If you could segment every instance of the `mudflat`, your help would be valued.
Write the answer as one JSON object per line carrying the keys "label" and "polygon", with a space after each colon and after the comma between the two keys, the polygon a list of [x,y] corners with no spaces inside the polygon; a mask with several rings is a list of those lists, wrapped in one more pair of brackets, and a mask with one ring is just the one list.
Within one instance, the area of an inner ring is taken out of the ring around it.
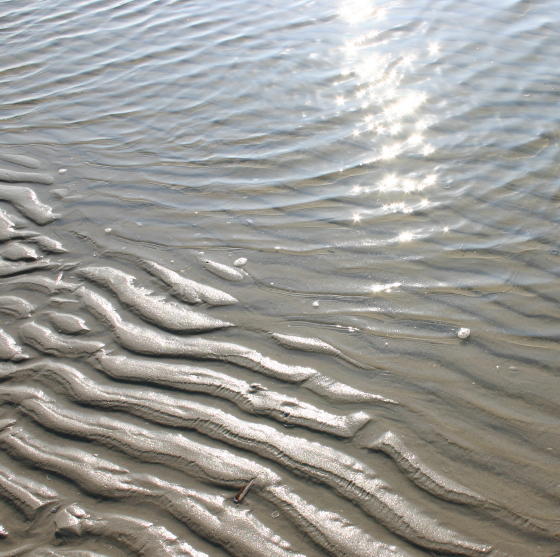
{"label": "mudflat", "polygon": [[82,1],[15,2],[0,4],[0,131],[0,556],[57,557],[185,556],[288,557],[386,557],[435,555],[549,557],[559,551],[559,269],[558,84],[560,77],[559,2],[442,3],[346,0],[266,2]]}

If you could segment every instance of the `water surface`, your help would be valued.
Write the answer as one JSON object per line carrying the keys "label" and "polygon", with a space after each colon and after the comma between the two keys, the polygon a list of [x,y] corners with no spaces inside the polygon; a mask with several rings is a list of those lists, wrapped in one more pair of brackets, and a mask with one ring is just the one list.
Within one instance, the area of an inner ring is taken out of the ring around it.
{"label": "water surface", "polygon": [[[0,543],[4,555],[144,555],[413,556],[444,554],[548,557],[558,551],[559,299],[559,3],[341,0],[307,1],[14,1],[0,3],[0,119],[0,330],[1,383],[0,523],[6,536]],[[468,339],[457,338],[460,328],[471,329]],[[240,504],[233,498],[250,485]]]}

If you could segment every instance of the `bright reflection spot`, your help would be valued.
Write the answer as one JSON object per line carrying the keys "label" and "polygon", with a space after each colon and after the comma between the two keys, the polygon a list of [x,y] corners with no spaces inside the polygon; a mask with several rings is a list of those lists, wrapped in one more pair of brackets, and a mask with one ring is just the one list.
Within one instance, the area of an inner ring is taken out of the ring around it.
{"label": "bright reflection spot", "polygon": [[428,51],[429,55],[433,56],[439,54],[441,47],[439,43],[437,42],[430,42],[428,46]]}
{"label": "bright reflection spot", "polygon": [[383,160],[389,160],[394,158],[401,153],[402,149],[402,144],[396,143],[395,144],[383,146],[380,157]]}
{"label": "bright reflection spot", "polygon": [[445,233],[448,233],[450,229],[449,226],[445,226],[443,229],[444,234]]}
{"label": "bright reflection spot", "polygon": [[408,139],[408,143],[413,146],[416,146],[422,144],[424,140],[423,136],[420,134],[412,134]]}
{"label": "bright reflection spot", "polygon": [[396,188],[398,184],[398,179],[396,175],[394,174],[390,174],[386,176],[385,176],[381,182],[379,186],[379,190],[382,191],[390,191],[396,189]]}
{"label": "bright reflection spot", "polygon": [[433,118],[423,117],[425,118],[420,118],[414,125],[415,129],[419,131],[419,132],[424,131],[429,127],[435,123]]}
{"label": "bright reflection spot", "polygon": [[410,92],[407,93],[385,109],[385,116],[390,120],[399,119],[412,114],[426,101],[427,95],[423,92]]}
{"label": "bright reflection spot", "polygon": [[382,206],[382,210],[387,213],[395,213],[400,212],[406,214],[412,213],[414,210],[413,206],[405,204],[404,202],[395,202],[393,203],[386,204]]}
{"label": "bright reflection spot", "polygon": [[428,156],[434,152],[436,150],[435,149],[431,144],[427,144],[423,146],[421,152],[423,156]]}
{"label": "bright reflection spot", "polygon": [[433,186],[437,181],[437,175],[432,173],[422,179],[407,177],[398,177],[396,174],[392,173],[383,177],[377,186],[377,190],[384,193],[391,192],[399,192],[410,193],[422,191],[429,187]]}
{"label": "bright reflection spot", "polygon": [[354,213],[353,214],[352,219],[353,223],[357,224],[358,223],[362,220],[362,217],[360,213],[356,212]]}
{"label": "bright reflection spot", "polygon": [[404,67],[408,68],[412,67],[414,63],[417,59],[417,55],[413,54],[409,54],[404,56],[401,62],[401,63]]}
{"label": "bright reflection spot", "polygon": [[339,106],[343,105],[345,101],[344,97],[339,95],[339,96],[336,97],[335,101],[337,105],[338,106]]}
{"label": "bright reflection spot", "polygon": [[423,183],[427,186],[432,186],[436,183],[437,179],[437,175],[432,173],[427,176],[426,177],[423,181]]}
{"label": "bright reflection spot", "polygon": [[397,241],[402,243],[411,241],[415,238],[415,234],[413,232],[409,231],[402,231],[397,237]]}
{"label": "bright reflection spot", "polygon": [[371,0],[346,0],[339,9],[339,15],[350,24],[356,24],[375,16],[375,19],[380,19],[384,17],[386,13],[386,10],[382,8],[373,9]]}
{"label": "bright reflection spot", "polygon": [[400,282],[395,282],[391,283],[379,284],[374,284],[370,287],[371,293],[387,292],[391,292],[393,288],[397,288],[401,286],[403,284]]}
{"label": "bright reflection spot", "polygon": [[402,181],[402,189],[405,193],[409,193],[413,192],[419,188],[419,184],[412,179],[408,178]]}
{"label": "bright reflection spot", "polygon": [[425,209],[430,206],[429,200],[423,197],[418,203],[414,204],[409,204],[402,201],[387,203],[381,206],[381,210],[385,213],[396,213],[409,214],[413,213],[417,209]]}
{"label": "bright reflection spot", "polygon": [[[353,73],[360,79],[361,83],[367,83],[369,84],[382,79],[390,60],[389,55],[376,55],[375,57],[371,56],[366,59],[356,63],[354,63],[349,73]],[[364,89],[366,95],[368,90]]]}

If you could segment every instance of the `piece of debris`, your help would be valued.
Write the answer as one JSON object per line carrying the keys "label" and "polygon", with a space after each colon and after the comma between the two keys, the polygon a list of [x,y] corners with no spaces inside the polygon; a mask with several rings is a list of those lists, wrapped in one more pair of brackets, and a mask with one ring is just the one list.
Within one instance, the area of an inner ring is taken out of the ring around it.
{"label": "piece of debris", "polygon": [[462,339],[466,339],[470,337],[471,332],[469,328],[460,328],[457,333],[458,338]]}
{"label": "piece of debris", "polygon": [[268,390],[267,388],[258,383],[251,383],[249,387],[249,392],[252,393],[258,392],[260,391],[264,391]]}
{"label": "piece of debris", "polygon": [[0,525],[0,538],[5,538],[8,536],[8,532],[7,530],[4,526]]}
{"label": "piece of debris", "polygon": [[233,501],[237,504],[241,504],[244,499],[247,495],[250,489],[254,483],[255,482],[255,478],[253,478],[243,487],[238,492],[233,499]]}

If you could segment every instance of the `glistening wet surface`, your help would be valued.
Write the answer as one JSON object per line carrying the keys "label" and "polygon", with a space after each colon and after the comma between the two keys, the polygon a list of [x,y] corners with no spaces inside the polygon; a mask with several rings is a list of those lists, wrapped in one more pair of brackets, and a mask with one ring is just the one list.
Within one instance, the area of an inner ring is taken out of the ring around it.
{"label": "glistening wet surface", "polygon": [[500,1],[494,2],[341,0],[231,1],[14,1],[0,3],[0,409],[0,556],[33,556],[387,557],[435,555],[547,557],[560,552],[559,405],[559,196],[560,2]]}

